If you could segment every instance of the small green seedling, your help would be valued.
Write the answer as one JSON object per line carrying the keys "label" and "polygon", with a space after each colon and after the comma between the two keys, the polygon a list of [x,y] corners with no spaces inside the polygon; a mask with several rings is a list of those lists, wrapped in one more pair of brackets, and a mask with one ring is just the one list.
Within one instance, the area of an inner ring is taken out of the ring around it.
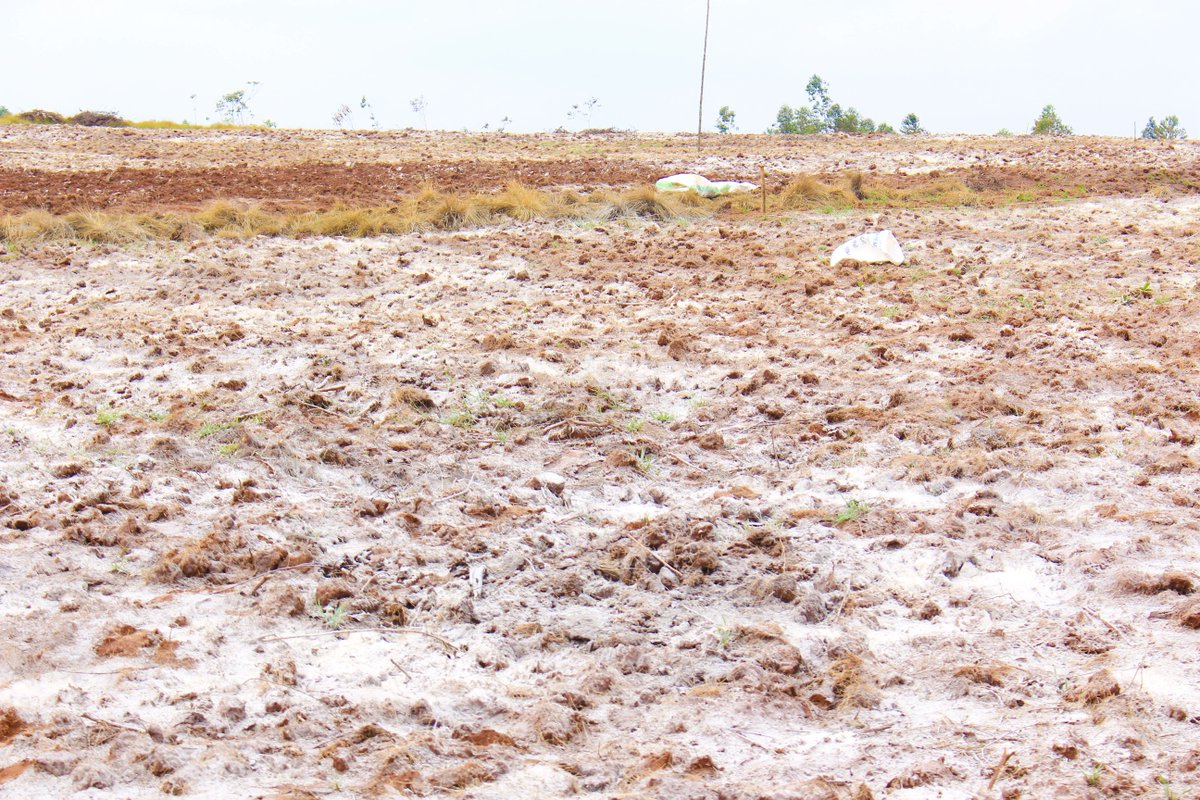
{"label": "small green seedling", "polygon": [[636,456],[636,465],[638,470],[644,474],[649,474],[654,467],[656,460],[655,455],[644,449],[640,449]]}
{"label": "small green seedling", "polygon": [[645,420],[638,418],[630,418],[625,425],[625,430],[630,433],[636,433],[642,430],[645,424]]}
{"label": "small green seedling", "polygon": [[854,522],[859,520],[870,512],[869,506],[855,499],[851,499],[846,503],[846,507],[834,516],[833,521],[835,525],[839,526],[849,522]]}
{"label": "small green seedling", "polygon": [[452,411],[443,419],[443,422],[453,427],[465,429],[472,428],[476,424],[477,418],[473,412],[465,408]]}
{"label": "small green seedling", "polygon": [[118,409],[113,409],[106,407],[99,407],[96,412],[95,423],[101,426],[108,428],[115,424],[122,417],[123,412]]}
{"label": "small green seedling", "polygon": [[1156,779],[1156,781],[1164,791],[1164,800],[1181,800],[1181,795],[1171,788],[1170,780],[1160,774]]}
{"label": "small green seedling", "polygon": [[331,609],[320,605],[317,600],[316,594],[314,592],[313,603],[313,614],[318,618],[329,628],[336,630],[342,627],[345,623],[349,610],[349,603],[345,600],[340,601],[336,607]]}
{"label": "small green seedling", "polygon": [[1085,779],[1088,786],[1095,787],[1099,786],[1101,781],[1101,777],[1104,769],[1102,764],[1098,763],[1093,763],[1091,767],[1085,771]]}
{"label": "small green seedling", "polygon": [[674,421],[674,415],[667,411],[656,411],[651,413],[651,418],[658,422],[665,424]]}
{"label": "small green seedling", "polygon": [[197,433],[198,438],[203,439],[223,431],[228,430],[234,427],[235,423],[227,421],[214,422],[210,421],[203,424]]}

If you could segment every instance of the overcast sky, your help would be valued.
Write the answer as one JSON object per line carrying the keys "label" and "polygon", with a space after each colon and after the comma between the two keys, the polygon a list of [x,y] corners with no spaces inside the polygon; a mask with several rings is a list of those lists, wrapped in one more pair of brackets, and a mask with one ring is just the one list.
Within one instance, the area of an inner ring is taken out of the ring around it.
{"label": "overcast sky", "polygon": [[[422,126],[409,101],[424,96],[428,127],[477,130],[509,117],[511,131],[610,126],[645,131],[695,130],[705,0],[494,0],[490,2],[346,0],[0,0],[0,104],[14,111],[45,108],[70,114],[84,109],[113,110],[131,119],[215,120],[218,97],[256,80],[250,104],[254,117],[286,127],[334,127],[332,116],[342,103],[353,107],[356,128],[372,124],[359,102],[365,95],[382,128]],[[895,127],[911,111],[934,132],[993,133],[1002,128],[1026,132],[1044,104],[1052,103],[1077,133],[1132,135],[1151,116],[1177,115],[1200,136],[1200,69],[1196,57],[1200,0],[712,0],[704,121],[711,131],[721,104],[733,107],[741,131],[764,132],[782,103],[805,104],[804,84],[816,72],[828,82],[832,99]],[[590,119],[568,112],[592,97],[600,100]]]}

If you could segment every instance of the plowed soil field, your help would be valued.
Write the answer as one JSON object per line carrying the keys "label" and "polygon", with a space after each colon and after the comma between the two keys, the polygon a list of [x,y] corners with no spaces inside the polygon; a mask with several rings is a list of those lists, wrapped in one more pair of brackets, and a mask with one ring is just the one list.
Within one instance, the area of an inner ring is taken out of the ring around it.
{"label": "plowed soil field", "polygon": [[[209,238],[115,246],[63,241],[9,248],[0,259],[0,797],[511,798],[1159,798],[1200,793],[1200,202],[1197,145],[1082,138],[708,138],[700,155],[686,136],[489,136],[424,133],[89,131],[0,127],[0,209],[161,211],[234,198],[285,210],[380,202],[431,183],[450,191],[491,191],[513,181],[546,188],[637,187],[681,169],[748,181],[862,171],[874,185],[902,187],[950,176],[994,191],[987,204],[714,215],[688,220],[549,221],[361,239]],[[855,234],[887,228],[906,249],[904,265],[828,264],[831,250]],[[1016,194],[1061,185],[1063,196],[1031,203]]]}

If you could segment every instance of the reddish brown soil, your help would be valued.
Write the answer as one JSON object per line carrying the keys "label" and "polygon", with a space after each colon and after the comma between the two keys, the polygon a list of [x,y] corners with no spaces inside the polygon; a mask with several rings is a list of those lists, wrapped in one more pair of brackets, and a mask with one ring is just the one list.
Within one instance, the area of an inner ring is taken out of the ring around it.
{"label": "reddish brown soil", "polygon": [[647,166],[606,160],[497,162],[473,160],[341,165],[317,163],[262,167],[242,166],[204,169],[119,168],[109,171],[0,170],[0,210],[16,211],[39,208],[57,213],[99,209],[130,210],[195,209],[219,199],[254,200],[269,209],[299,209],[326,208],[334,204],[385,205],[428,184],[439,190],[466,193],[501,189],[511,181],[534,187],[650,184],[660,176]]}

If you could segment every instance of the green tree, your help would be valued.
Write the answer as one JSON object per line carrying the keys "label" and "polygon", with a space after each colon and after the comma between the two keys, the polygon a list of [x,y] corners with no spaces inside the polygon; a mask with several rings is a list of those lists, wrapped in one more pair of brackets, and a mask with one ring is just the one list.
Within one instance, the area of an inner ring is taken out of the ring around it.
{"label": "green tree", "polygon": [[901,126],[901,132],[907,135],[919,135],[927,132],[921,125],[918,116],[914,113],[909,113],[903,120]]}
{"label": "green tree", "polygon": [[5,116],[9,114],[9,108],[8,110],[6,106],[0,105],[0,116]]}
{"label": "green tree", "polygon": [[895,134],[896,130],[889,123],[883,122],[876,127],[876,132],[883,134]]}
{"label": "green tree", "polygon": [[864,133],[876,131],[876,126],[873,120],[860,114],[855,108],[844,109],[841,105],[832,101],[827,83],[815,73],[805,86],[810,104],[797,109],[785,104],[779,108],[775,124],[768,129],[768,133],[801,134],[815,134],[835,132]]}
{"label": "green tree", "polygon": [[1065,136],[1073,135],[1073,131],[1058,115],[1053,105],[1048,104],[1043,109],[1040,115],[1035,121],[1032,128],[1032,133],[1040,135]]}
{"label": "green tree", "polygon": [[728,134],[737,128],[735,121],[736,112],[727,105],[723,105],[718,112],[718,121],[716,127],[719,133],[724,134]]}
{"label": "green tree", "polygon": [[249,112],[249,108],[245,90],[239,89],[225,95],[216,103],[216,110],[228,124],[244,124],[245,119]]}
{"label": "green tree", "polygon": [[809,96],[812,107],[819,116],[827,117],[830,109],[831,103],[828,92],[828,84],[819,75],[813,74],[806,86],[806,92]]}
{"label": "green tree", "polygon": [[1174,115],[1169,115],[1160,122],[1155,122],[1154,116],[1150,118],[1141,135],[1144,139],[1167,140],[1181,140],[1187,138],[1187,131],[1181,127],[1178,117]]}
{"label": "green tree", "polygon": [[802,134],[806,135],[817,134],[824,132],[825,126],[824,120],[807,106],[795,109],[786,104],[781,106],[777,113],[776,122],[768,129],[768,133],[787,134]]}
{"label": "green tree", "polygon": [[843,111],[839,104],[833,104],[830,108],[830,115],[826,120],[831,130],[838,132],[855,133],[870,133],[876,130],[875,123],[871,118],[863,116],[853,107]]}

